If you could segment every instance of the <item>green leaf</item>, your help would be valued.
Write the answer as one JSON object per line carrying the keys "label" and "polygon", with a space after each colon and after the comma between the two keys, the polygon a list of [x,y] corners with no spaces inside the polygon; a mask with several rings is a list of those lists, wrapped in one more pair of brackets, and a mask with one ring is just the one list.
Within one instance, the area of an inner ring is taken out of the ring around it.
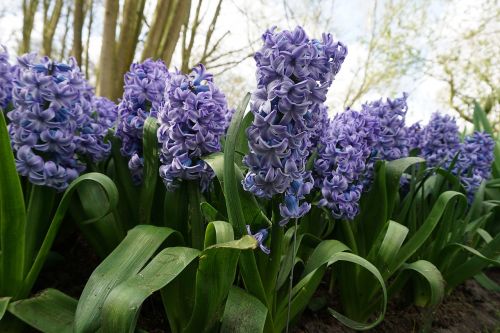
{"label": "green leaf", "polygon": [[[354,329],[361,330],[367,330],[379,324],[383,319],[385,314],[387,303],[387,293],[384,280],[382,276],[376,267],[365,259],[354,254],[345,252],[349,250],[344,244],[335,240],[326,240],[321,243],[318,246],[311,255],[307,262],[302,276],[307,276],[324,265],[330,266],[339,261],[348,262],[352,263],[360,267],[365,269],[373,275],[380,286],[382,291],[382,295],[381,310],[379,315],[373,323],[362,323],[349,318],[330,308],[329,312],[337,319],[347,326]],[[359,286],[361,289],[365,285]],[[371,290],[366,292],[367,295]],[[352,283],[356,283],[356,281],[352,281]]]}
{"label": "green leaf", "polygon": [[332,256],[327,265],[331,265],[338,261],[350,262],[359,266],[369,271],[373,275],[380,285],[382,292],[382,297],[380,309],[380,313],[372,323],[364,323],[353,320],[338,312],[330,308],[328,310],[331,315],[340,321],[345,325],[356,330],[368,330],[378,325],[383,319],[385,315],[387,304],[387,293],[385,283],[380,273],[375,266],[363,258],[351,253],[340,252]]}
{"label": "green leaf", "polygon": [[182,247],[171,247],[163,250],[151,260],[149,264],[136,275],[129,278],[114,288],[104,302],[102,314],[101,326],[102,332],[134,332],[141,305],[148,297],[165,286],[180,274],[191,262],[198,257],[199,251],[195,249]]}
{"label": "green leaf", "polygon": [[202,214],[206,221],[210,222],[219,220],[224,217],[217,211],[217,209],[207,202],[205,201],[204,201],[200,203],[200,209]]}
{"label": "green leaf", "polygon": [[222,221],[214,221],[209,223],[206,229],[205,234],[204,249],[215,244],[228,242],[234,240],[234,234],[232,226],[230,223]]}
{"label": "green leaf", "polygon": [[17,317],[38,330],[45,333],[72,333],[74,316],[77,304],[77,300],[55,289],[46,289],[39,294],[32,298],[21,300],[10,304],[8,310]]}
{"label": "green leaf", "polygon": [[198,269],[196,274],[195,297],[195,302],[191,317],[189,322],[183,331],[187,333],[192,332],[211,332],[222,316],[226,299],[235,277],[240,250],[248,250],[257,248],[257,241],[252,237],[247,235],[239,240],[214,245],[204,250],[200,256]]}
{"label": "green leaf", "polygon": [[126,237],[118,246],[94,271],[90,277],[83,291],[76,311],[75,320],[75,332],[94,332],[99,328],[101,316],[101,309],[107,297],[114,287],[138,273],[165,240],[171,236],[176,236],[176,231],[165,227],[157,227],[149,225],[140,225],[129,231]]}
{"label": "green leaf", "polygon": [[242,160],[244,155],[248,154],[249,150],[247,134],[246,133],[246,129],[250,126],[254,119],[254,116],[252,112],[248,112],[244,117],[240,126],[235,151],[239,154],[235,158],[235,162],[239,167],[243,166]]}
{"label": "green leaf", "polygon": [[224,190],[229,221],[233,225],[237,237],[240,237],[245,234],[245,217],[239,197],[239,192],[238,188],[242,186],[237,180],[235,168],[235,148],[238,140],[238,136],[245,111],[249,102],[251,96],[248,92],[233,117],[227,133],[224,151],[224,182],[223,186]]}
{"label": "green leaf", "polygon": [[499,285],[494,281],[490,279],[487,275],[483,273],[480,273],[476,275],[475,274],[474,278],[482,287],[490,291],[496,292],[500,292],[500,285]]}
{"label": "green leaf", "polygon": [[70,210],[70,213],[88,240],[90,244],[102,258],[106,257],[120,242],[125,236],[126,230],[122,229],[122,225],[117,223],[115,216],[115,211],[113,208],[113,213],[102,216],[104,212],[109,209],[110,203],[108,199],[108,195],[98,183],[92,182],[83,182],[78,187],[78,196],[81,207],[81,211],[73,211],[73,205]]}
{"label": "green leaf", "polygon": [[219,333],[256,333],[263,332],[267,314],[268,311],[265,305],[261,303],[258,299],[247,293],[241,289],[233,286],[230,290],[222,319],[222,323]]}
{"label": "green leaf", "polygon": [[[500,261],[498,258],[500,251],[500,234],[498,234],[479,251],[477,250],[462,244],[450,244],[448,249],[455,249],[464,251],[471,257],[467,260],[459,264],[458,266],[452,267],[448,270],[442,270],[447,284],[447,290],[450,290],[466,280],[481,272],[481,270],[491,264],[498,266],[500,265]],[[443,257],[448,257],[444,253]]]}
{"label": "green leaf", "polygon": [[398,194],[400,184],[400,180],[404,172],[410,167],[419,164],[425,164],[425,159],[418,157],[407,157],[387,162],[385,170],[386,170],[387,197],[388,207],[388,217],[391,217],[395,204],[396,195]]}
{"label": "green leaf", "polygon": [[396,270],[420,248],[427,240],[447,210],[452,208],[456,204],[455,212],[464,212],[467,206],[467,203],[464,195],[458,192],[450,191],[446,191],[439,196],[427,218],[424,223],[406,243],[402,247],[396,259],[391,264],[389,268],[389,272],[393,272]]}
{"label": "green leaf", "polygon": [[391,273],[390,268],[391,263],[398,255],[400,249],[405,239],[408,234],[408,228],[394,221],[389,221],[389,224],[383,240],[379,249],[378,254],[373,260],[376,266],[381,271],[385,281],[389,277]]}
{"label": "green leaf", "polygon": [[6,311],[11,299],[13,299],[10,297],[0,297],[0,321],[1,321]]}
{"label": "green leaf", "polygon": [[431,262],[424,260],[419,260],[413,263],[403,265],[402,270],[411,270],[418,273],[427,283],[427,288],[423,291],[418,283],[415,287],[416,304],[420,306],[435,306],[441,303],[444,297],[445,289],[444,281],[440,271]]}
{"label": "green leaf", "polygon": [[[326,263],[304,277],[293,287],[291,292],[290,315],[290,321],[292,321],[306,308],[320,283],[326,270]],[[274,328],[276,332],[282,332],[286,327],[288,319],[288,297],[283,297],[280,302],[277,308],[278,312],[276,316]]]}
{"label": "green leaf", "polygon": [[0,263],[0,295],[18,297],[24,276],[26,259],[25,254],[25,237],[26,225],[25,204],[23,194],[19,177],[17,173],[13,154],[11,147],[3,112],[0,112],[0,211],[0,244],[1,248]]}
{"label": "green leaf", "polygon": [[331,256],[335,254],[340,252],[349,251],[349,249],[346,245],[339,241],[335,240],[325,240],[320,243],[315,249],[307,261],[304,271],[301,275],[304,277],[313,271],[325,264],[329,261]]}
{"label": "green leaf", "polygon": [[115,175],[114,179],[121,195],[120,206],[119,206],[121,217],[122,217],[121,222],[124,224],[123,229],[128,230],[137,225],[139,219],[137,205],[137,199],[139,196],[137,187],[133,184],[131,175],[128,166],[128,160],[121,155],[120,148],[122,143],[118,137],[114,136],[111,138],[112,146],[113,164],[115,168]]}
{"label": "green leaf", "polygon": [[96,173],[88,173],[79,177],[72,182],[65,191],[53,218],[42,245],[35,258],[35,260],[25,279],[19,295],[22,297],[26,297],[29,293],[35,282],[41,270],[52,245],[55,239],[60,226],[65,216],[71,202],[72,196],[79,186],[85,182],[94,182],[100,185],[106,193],[109,206],[107,210],[102,212],[102,215],[89,220],[86,222],[91,223],[100,219],[105,216],[116,207],[118,200],[118,195],[116,187],[111,179],[102,174]]}
{"label": "green leaf", "polygon": [[164,203],[164,209],[166,213],[164,225],[180,232],[187,241],[188,237],[188,196],[187,185],[184,181],[175,191],[166,191]]}
{"label": "green leaf", "polygon": [[[270,225],[268,218],[264,215],[255,198],[250,192],[244,190],[240,184],[243,179],[243,175],[238,167],[235,167],[236,182],[238,185],[238,193],[245,222],[246,225],[260,225],[266,224]],[[204,157],[205,162],[207,162],[214,171],[219,181],[224,189],[224,154],[219,152]],[[226,191],[223,196],[227,197]]]}
{"label": "green leaf", "polygon": [[144,121],[143,136],[144,173],[143,178],[143,182],[141,187],[139,205],[139,224],[151,224],[151,211],[158,177],[159,161],[157,130],[159,126],[156,118],[149,117]]}

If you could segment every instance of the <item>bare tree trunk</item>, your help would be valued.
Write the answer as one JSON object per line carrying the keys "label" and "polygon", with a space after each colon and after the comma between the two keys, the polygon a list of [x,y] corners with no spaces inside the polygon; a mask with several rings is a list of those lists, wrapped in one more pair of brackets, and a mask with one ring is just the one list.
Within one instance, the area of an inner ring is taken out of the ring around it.
{"label": "bare tree trunk", "polygon": [[67,38],[70,27],[69,25],[70,21],[71,14],[72,8],[71,3],[68,3],[66,12],[65,17],[65,22],[64,24],[65,28],[64,33],[62,37],[61,43],[61,47],[59,59],[64,59],[66,55]]}
{"label": "bare tree trunk", "polygon": [[168,23],[169,17],[173,16],[172,8],[174,8],[178,0],[158,0],[156,7],[155,12],[151,26],[147,36],[142,55],[142,60],[149,58],[157,58],[160,52],[158,52],[163,34],[164,30],[168,27]]}
{"label": "bare tree trunk", "polygon": [[82,33],[84,22],[85,15],[84,14],[84,0],[74,0],[74,13],[73,36],[73,44],[71,53],[75,58],[78,64],[81,65],[82,59]]}
{"label": "bare tree trunk", "polygon": [[176,45],[179,39],[180,32],[183,25],[189,18],[189,14],[191,7],[191,0],[159,0],[156,9],[152,24],[148,34],[142,55],[142,59],[151,58],[162,58],[167,65],[169,65]]}
{"label": "bare tree trunk", "polygon": [[92,29],[93,19],[93,7],[94,1],[90,0],[89,5],[88,12],[89,10],[89,17],[87,33],[87,37],[85,49],[85,74],[88,79],[89,77],[89,56],[90,38]]}
{"label": "bare tree trunk", "polygon": [[120,50],[120,55],[117,59],[116,78],[118,83],[115,86],[113,98],[116,99],[122,94],[123,90],[122,80],[123,76],[128,70],[133,60],[142,24],[142,20],[145,3],[145,0],[125,0],[122,17],[120,31],[120,35],[117,49]]}
{"label": "bare tree trunk", "polygon": [[190,65],[190,60],[195,37],[196,37],[197,30],[201,22],[200,16],[200,12],[203,0],[198,0],[198,4],[197,6],[193,23],[191,25],[191,32],[188,44],[186,47],[186,37],[188,32],[187,27],[188,25],[186,21],[184,24],[184,28],[182,57],[182,61],[181,70],[184,72],[188,72]]}
{"label": "bare tree trunk", "polygon": [[116,63],[115,59],[116,55],[116,30],[119,8],[119,0],[106,0],[105,7],[105,13],[103,35],[100,58],[98,83],[97,88],[98,95],[113,98],[114,86],[116,83]]}
{"label": "bare tree trunk", "polygon": [[22,6],[23,16],[22,40],[19,50],[19,53],[22,54],[26,53],[30,51],[31,33],[33,29],[34,18],[38,5],[38,0],[23,0]]}
{"label": "bare tree trunk", "polygon": [[44,16],[43,39],[42,44],[44,56],[45,55],[50,57],[52,52],[53,40],[56,28],[60,18],[63,5],[63,0],[56,0],[54,7],[50,16],[48,14],[48,10],[50,5],[50,1],[44,1]]}
{"label": "bare tree trunk", "polygon": [[177,9],[174,16],[167,33],[166,40],[161,56],[167,65],[169,65],[176,46],[178,41],[181,29],[184,23],[189,20],[189,14],[191,6],[191,0],[180,0],[178,4]]}

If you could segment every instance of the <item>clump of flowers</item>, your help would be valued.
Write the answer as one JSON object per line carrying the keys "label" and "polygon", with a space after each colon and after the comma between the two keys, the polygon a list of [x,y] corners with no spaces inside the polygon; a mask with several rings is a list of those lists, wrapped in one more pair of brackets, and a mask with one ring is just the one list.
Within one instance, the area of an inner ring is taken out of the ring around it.
{"label": "clump of flowers", "polygon": [[380,100],[364,104],[362,108],[363,111],[379,120],[380,128],[379,137],[374,146],[377,152],[376,158],[389,161],[404,157],[408,155],[408,133],[405,124],[405,120],[407,109],[407,95],[405,92],[402,97],[392,100],[388,98],[386,101]]}
{"label": "clump of flowers", "polygon": [[179,72],[172,74],[165,88],[165,103],[159,114],[160,127],[158,131],[158,141],[162,144],[160,158],[161,163],[160,174],[168,190],[174,190],[178,185],[180,180],[199,180],[203,192],[207,189],[211,180],[214,176],[214,171],[200,158],[206,155],[221,150],[220,139],[225,134],[226,122],[225,117],[228,112],[226,97],[213,82],[213,75],[207,72],[204,66],[200,64],[194,68],[190,75],[185,75]]}
{"label": "clump of flowers", "polygon": [[421,146],[422,138],[423,133],[422,128],[419,122],[417,122],[408,127],[407,126],[408,142],[408,150],[410,151],[414,149],[418,148]]}
{"label": "clump of flowers", "polygon": [[91,92],[73,57],[68,63],[55,62],[47,57],[38,59],[34,53],[19,57],[13,81],[13,99],[14,109],[7,114],[11,122],[9,126],[9,132],[15,156],[17,169],[20,174],[27,177],[34,184],[52,187],[58,190],[63,190],[85,169],[85,165],[78,159],[77,152],[90,155],[99,150],[100,140],[93,140],[89,142],[86,138],[86,126],[93,127],[92,123],[88,120],[91,110]]}
{"label": "clump of flowers", "polygon": [[0,50],[0,108],[5,109],[9,104],[12,98],[12,91],[13,85],[12,81],[13,77],[12,72],[12,67],[9,62],[9,56],[7,51],[4,46],[2,50],[4,51]]}
{"label": "clump of flowers", "polygon": [[457,154],[460,148],[460,136],[458,127],[454,118],[448,115],[441,114],[436,112],[432,115],[429,123],[424,129],[421,134],[419,146],[421,152],[421,156],[425,158],[428,166],[433,167],[439,166],[445,169],[449,168],[453,159]]}
{"label": "clump of flowers", "polygon": [[108,157],[111,151],[111,143],[106,141],[105,138],[109,129],[113,127],[117,117],[116,104],[104,97],[93,96],[89,94],[85,100],[86,102],[91,101],[87,107],[90,108],[89,112],[84,113],[79,137],[77,138],[78,154],[87,155],[93,162],[97,162],[103,160]]}
{"label": "clump of flowers", "polygon": [[454,118],[448,115],[444,115],[434,112],[428,125],[417,132],[419,141],[413,144],[420,149],[420,155],[426,159],[428,166],[449,169],[455,175],[459,177],[461,183],[465,189],[470,203],[476,191],[483,180],[490,178],[491,174],[491,168],[494,158],[494,141],[488,133],[475,132],[471,135],[466,136],[463,142],[460,142],[460,136],[458,127]]}
{"label": "clump of flowers", "polygon": [[143,128],[146,117],[152,117],[157,118],[160,107],[163,101],[163,94],[166,82],[169,77],[168,71],[165,65],[161,60],[155,61],[148,59],[141,63],[135,63],[131,65],[130,71],[125,74],[124,81],[124,91],[123,98],[118,106],[118,120],[116,134],[121,140],[122,144],[120,151],[122,155],[129,158],[129,167],[134,181],[137,185],[142,181],[143,167],[142,146]]}
{"label": "clump of flowers", "polygon": [[311,139],[317,131],[312,120],[319,118],[320,106],[326,99],[326,94],[347,54],[347,49],[341,42],[334,42],[331,34],[323,34],[322,40],[309,39],[301,26],[292,31],[276,32],[275,28],[267,31],[262,37],[264,45],[255,55],[257,66],[257,89],[252,98],[251,111],[254,115],[254,121],[247,131],[250,153],[243,159],[249,170],[243,182],[244,189],[259,197],[270,198],[278,194],[284,194],[284,202],[280,204],[281,224],[287,223],[290,218],[299,218],[309,211],[310,203],[299,203],[310,191],[313,185],[313,179],[310,171],[305,170],[306,160],[310,153]]}
{"label": "clump of flowers", "polygon": [[321,135],[318,153],[318,157],[315,162],[316,186],[320,188],[322,196],[319,205],[329,208],[335,218],[352,220],[359,213],[359,201],[362,193],[365,188],[365,179],[368,175],[370,159],[373,155],[373,146],[378,142],[380,135],[380,128],[379,119],[366,113],[348,109],[344,112],[336,115],[325,132]]}

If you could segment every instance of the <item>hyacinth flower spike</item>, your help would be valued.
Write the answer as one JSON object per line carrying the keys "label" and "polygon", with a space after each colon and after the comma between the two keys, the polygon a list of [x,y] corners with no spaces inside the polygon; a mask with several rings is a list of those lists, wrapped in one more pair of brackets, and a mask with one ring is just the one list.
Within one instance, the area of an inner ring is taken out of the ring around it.
{"label": "hyacinth flower spike", "polygon": [[208,192],[215,173],[203,159],[203,157],[222,150],[220,142],[226,131],[227,126],[226,122],[231,116],[231,112],[228,108],[226,97],[214,82],[213,75],[206,71],[205,67],[201,64],[193,68],[189,76],[178,71],[170,74],[164,90],[164,103],[159,112],[159,121],[160,125],[157,131],[157,138],[161,148],[159,173],[168,192],[182,192],[185,185],[188,193],[192,246],[203,249],[203,220],[200,210],[200,192]]}

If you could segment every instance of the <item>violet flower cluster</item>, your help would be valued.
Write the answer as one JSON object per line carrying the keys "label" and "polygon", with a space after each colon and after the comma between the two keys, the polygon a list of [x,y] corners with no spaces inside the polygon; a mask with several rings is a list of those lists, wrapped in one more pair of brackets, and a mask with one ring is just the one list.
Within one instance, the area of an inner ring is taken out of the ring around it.
{"label": "violet flower cluster", "polygon": [[179,72],[172,74],[166,85],[165,92],[165,103],[159,114],[160,127],[158,131],[158,140],[161,145],[160,162],[161,160],[160,174],[168,190],[174,190],[181,180],[199,180],[203,191],[207,190],[211,180],[215,175],[213,171],[201,157],[221,150],[220,138],[225,134],[226,122],[225,118],[228,111],[226,97],[213,82],[213,75],[207,72],[204,66],[200,64],[194,68],[190,75],[185,75]]}
{"label": "violet flower cluster", "polygon": [[404,93],[402,97],[392,100],[388,98],[386,101],[380,100],[362,105],[362,112],[365,112],[379,120],[380,131],[377,141],[374,146],[377,152],[376,158],[389,161],[408,156],[408,134],[405,125],[405,118],[408,107],[406,102],[408,94]]}
{"label": "violet flower cluster", "polygon": [[300,203],[310,191],[313,185],[313,179],[310,171],[305,171],[306,162],[311,150],[311,138],[317,132],[312,120],[320,118],[320,105],[325,101],[327,91],[345,58],[348,49],[341,43],[333,41],[331,34],[323,34],[322,40],[309,39],[301,26],[292,31],[276,32],[275,28],[267,31],[263,36],[264,45],[255,55],[257,66],[257,90],[253,95],[251,111],[254,115],[254,121],[247,131],[250,151],[243,161],[249,170],[243,182],[244,189],[259,197],[270,198],[278,194],[284,194],[284,202],[280,204],[281,224],[285,224],[291,218],[299,218],[309,211],[310,203],[306,202]]}
{"label": "violet flower cluster", "polygon": [[12,84],[13,76],[13,71],[12,67],[9,62],[9,56],[7,51],[4,46],[2,52],[0,49],[0,108],[5,109],[9,104],[11,102],[12,96],[13,82]]}
{"label": "violet flower cluster", "polygon": [[108,157],[111,151],[111,143],[105,139],[109,129],[113,127],[117,117],[117,107],[115,103],[104,97],[93,96],[89,94],[86,99],[87,102],[90,101],[90,105],[86,106],[91,109],[83,115],[84,118],[81,127],[81,131],[79,136],[77,139],[77,151],[79,154],[86,155],[94,162],[101,161]]}
{"label": "violet flower cluster", "polygon": [[163,101],[163,94],[166,82],[169,77],[168,71],[165,65],[161,60],[155,61],[148,59],[141,63],[135,63],[131,65],[130,71],[125,74],[124,81],[124,91],[123,98],[118,106],[118,122],[116,131],[116,135],[121,139],[122,145],[120,150],[122,155],[129,158],[129,166],[133,179],[134,183],[138,184],[142,182],[143,170],[142,143],[144,121],[148,116],[157,118],[160,107]]}
{"label": "violet flower cluster", "polygon": [[359,213],[359,202],[361,195],[365,188],[365,179],[370,172],[368,164],[373,156],[374,147],[380,139],[380,126],[379,119],[367,113],[347,109],[346,111],[336,115],[320,139],[318,154],[314,168],[317,187],[321,190],[322,198],[319,202],[320,206],[327,207],[335,218],[352,220]]}
{"label": "violet flower cluster", "polygon": [[421,132],[416,148],[419,148],[421,152],[421,156],[425,158],[429,167],[441,167],[444,169],[448,169],[460,148],[460,138],[459,129],[454,118],[448,115],[441,114],[436,112],[432,115],[429,123]]}
{"label": "violet flower cluster", "polygon": [[87,119],[91,111],[91,97],[92,93],[87,84],[74,59],[70,59],[69,63],[61,63],[53,61],[46,57],[38,59],[35,54],[28,54],[18,58],[13,81],[13,99],[14,109],[7,114],[11,122],[8,127],[15,156],[17,170],[22,176],[26,176],[32,184],[49,186],[61,191],[85,169],[85,165],[78,159],[77,152],[92,154],[99,149],[93,145],[100,145],[99,140],[94,140],[87,142],[85,125],[92,126]]}
{"label": "violet flower cluster", "polygon": [[417,138],[409,148],[418,148],[420,151],[420,155],[426,159],[428,166],[433,167],[440,167],[444,169],[448,169],[459,178],[466,191],[469,202],[471,202],[475,193],[482,181],[491,177],[491,168],[494,158],[494,141],[488,133],[475,132],[471,135],[466,136],[463,142],[460,142],[460,135],[458,127],[454,118],[448,115],[443,115],[435,112],[431,117],[429,124],[422,129],[415,131]]}

